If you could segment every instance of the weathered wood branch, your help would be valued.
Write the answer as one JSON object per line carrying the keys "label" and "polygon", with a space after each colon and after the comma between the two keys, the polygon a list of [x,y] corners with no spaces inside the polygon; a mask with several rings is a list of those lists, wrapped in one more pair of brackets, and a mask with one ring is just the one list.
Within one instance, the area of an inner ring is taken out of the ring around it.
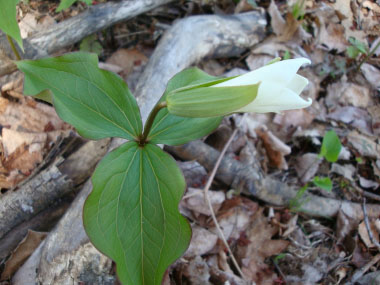
{"label": "weathered wood branch", "polygon": [[[3,244],[12,237],[13,246],[16,238],[15,233],[27,232],[27,225],[36,225],[36,221],[31,221],[41,212],[48,208],[62,197],[71,193],[76,189],[75,185],[83,183],[91,174],[97,163],[105,154],[110,140],[105,140],[88,142],[81,147],[75,152],[65,159],[57,157],[53,163],[24,184],[18,189],[7,193],[0,198],[0,244]],[[6,249],[0,246],[0,258],[4,258],[13,248],[10,246]],[[23,239],[22,233],[18,238]],[[45,220],[46,224],[50,221]]]}
{"label": "weathered wood branch", "polygon": [[[282,206],[288,206],[290,201],[296,196],[296,190],[284,183],[274,179],[269,176],[263,176],[259,170],[228,157],[224,157],[216,175],[216,178],[235,189],[240,189],[253,196],[271,205]],[[330,218],[336,216],[340,210],[344,210],[346,214],[356,221],[363,219],[363,213],[361,204],[322,197],[310,194],[305,194],[300,201],[305,212],[316,217],[325,217]],[[209,171],[214,167],[215,163],[219,156],[219,152],[201,141],[194,141],[182,146],[172,147],[165,147],[173,154],[185,160],[196,160]],[[378,217],[380,213],[380,205],[374,204],[367,204],[369,217]]]}
{"label": "weathered wood branch", "polygon": [[[23,40],[25,52],[22,57],[32,59],[45,57],[67,46],[74,44],[87,36],[102,30],[119,22],[125,21],[163,5],[173,1],[174,0],[124,0],[119,2],[109,2],[89,7],[86,11],[52,26],[48,29],[38,33],[28,38]],[[14,56],[6,38],[5,34],[0,31],[0,50],[3,50],[11,59]],[[0,59],[0,76],[14,71],[16,66],[7,64]]]}
{"label": "weathered wood branch", "polygon": [[[200,60],[204,57],[212,57],[232,54],[236,55],[244,49],[256,44],[263,39],[266,23],[264,15],[257,12],[230,16],[194,16],[179,21],[168,30],[153,54],[148,65],[139,81],[136,93],[141,109],[142,117],[146,119],[151,108],[164,92],[167,81],[176,73]],[[89,242],[84,231],[82,221],[82,209],[85,198],[91,190],[91,185],[89,181],[57,226],[48,236],[44,242],[18,272],[13,279],[14,284],[24,284],[29,282],[33,283],[37,280],[45,284],[53,283],[78,282],[85,278],[89,280],[99,278],[112,278],[106,274],[110,264],[104,261],[104,256],[97,251]],[[114,139],[113,146],[119,145],[122,141]],[[85,247],[86,255],[82,254]]]}

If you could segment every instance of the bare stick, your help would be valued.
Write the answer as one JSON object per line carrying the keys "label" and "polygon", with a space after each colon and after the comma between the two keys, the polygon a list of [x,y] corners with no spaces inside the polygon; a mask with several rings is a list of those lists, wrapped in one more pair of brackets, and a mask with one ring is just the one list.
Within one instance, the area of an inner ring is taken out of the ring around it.
{"label": "bare stick", "polygon": [[214,178],[216,174],[216,172],[228,148],[232,142],[237,133],[238,129],[235,129],[228,140],[219,156],[218,160],[217,160],[204,189],[204,196],[210,210],[213,221],[217,229],[219,236],[223,242],[227,249],[230,255],[231,259],[239,273],[241,277],[245,280],[246,280],[242,271],[235,258],[221,229],[216,218],[209,196],[208,191]]}
{"label": "bare stick", "polygon": [[366,200],[367,199],[363,198],[362,208],[363,210],[364,220],[365,224],[368,234],[370,240],[377,248],[380,252],[380,246],[379,242],[377,242],[373,235],[372,231],[370,227],[369,221],[366,208]]}

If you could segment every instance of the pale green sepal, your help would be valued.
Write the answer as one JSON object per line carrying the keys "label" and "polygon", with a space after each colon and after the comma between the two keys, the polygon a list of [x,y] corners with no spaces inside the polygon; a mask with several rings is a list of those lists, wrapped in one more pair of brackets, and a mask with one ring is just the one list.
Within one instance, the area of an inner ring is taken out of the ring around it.
{"label": "pale green sepal", "polygon": [[[178,145],[183,144],[203,137],[211,132],[218,127],[223,117],[203,118],[188,118],[176,116],[169,113],[167,108],[163,108],[158,114],[154,121],[148,137],[148,141],[155,144]],[[197,68],[192,67],[184,70],[178,73],[172,78],[168,82],[166,90],[160,101],[161,102],[165,101],[167,96],[170,92],[195,88],[201,86],[213,85],[230,79],[214,77]]]}
{"label": "pale green sepal", "polygon": [[174,159],[155,145],[148,144],[141,148],[136,142],[128,142],[108,154],[99,164],[92,177],[93,190],[86,200],[83,213],[84,227],[93,244],[102,252],[111,258],[116,262],[118,276],[122,284],[139,285],[160,285],[166,269],[185,252],[189,244],[191,236],[191,229],[188,222],[179,212],[178,205],[185,189],[185,180]]}
{"label": "pale green sepal", "polygon": [[174,91],[167,96],[167,106],[169,113],[177,116],[190,117],[211,117],[222,116],[230,114],[245,106],[254,100],[257,95],[259,83],[255,84],[242,86],[224,87],[202,87],[189,89],[182,91]]}
{"label": "pale green sepal", "polygon": [[0,3],[0,29],[6,34],[13,38],[17,43],[20,47],[22,51],[24,51],[23,46],[23,42],[21,36],[20,31],[16,17],[16,5],[18,4],[19,0],[1,0]]}

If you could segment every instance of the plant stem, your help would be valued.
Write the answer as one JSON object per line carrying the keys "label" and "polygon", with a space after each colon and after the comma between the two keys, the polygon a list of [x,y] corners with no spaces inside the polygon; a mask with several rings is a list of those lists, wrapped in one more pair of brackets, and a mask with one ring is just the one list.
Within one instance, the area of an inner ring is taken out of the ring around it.
{"label": "plant stem", "polygon": [[166,107],[167,107],[167,105],[166,101],[165,101],[155,105],[155,106],[149,115],[147,120],[145,124],[143,133],[140,137],[139,139],[139,143],[140,145],[144,145],[145,144],[150,131],[153,124],[155,118],[160,110]]}
{"label": "plant stem", "polygon": [[357,69],[359,71],[363,63],[364,63],[373,55],[380,45],[380,41],[379,41],[376,46],[372,49],[360,63]]}
{"label": "plant stem", "polygon": [[21,60],[22,59],[12,39],[9,35],[6,35],[8,41],[14,54],[15,55],[17,60]]}

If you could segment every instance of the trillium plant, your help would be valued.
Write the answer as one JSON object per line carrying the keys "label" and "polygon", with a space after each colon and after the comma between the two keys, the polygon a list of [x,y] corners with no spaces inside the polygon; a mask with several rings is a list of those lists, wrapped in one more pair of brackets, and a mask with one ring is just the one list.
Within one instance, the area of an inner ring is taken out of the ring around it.
{"label": "trillium plant", "polygon": [[116,262],[118,277],[123,284],[160,284],[167,268],[187,250],[191,237],[191,229],[188,222],[179,212],[178,205],[186,187],[184,177],[174,159],[156,144],[179,145],[200,138],[212,132],[226,115],[243,112],[279,112],[283,110],[304,108],[310,106],[311,100],[305,101],[299,95],[308,83],[307,79],[296,73],[303,64],[310,63],[308,59],[302,58],[273,62],[259,69],[237,77],[225,78],[211,76],[196,68],[189,68],[175,75],[168,83],[164,93],[153,109],[144,127],[137,102],[122,79],[116,74],[99,68],[97,55],[78,52],[57,57],[34,60],[20,60],[15,63],[25,75],[24,84],[24,93],[51,102],[62,119],[76,128],[77,132],[85,138],[97,140],[109,137],[123,138],[128,141],[106,155],[98,165],[92,177],[93,190],[84,204],[83,219],[85,229],[93,245]]}

